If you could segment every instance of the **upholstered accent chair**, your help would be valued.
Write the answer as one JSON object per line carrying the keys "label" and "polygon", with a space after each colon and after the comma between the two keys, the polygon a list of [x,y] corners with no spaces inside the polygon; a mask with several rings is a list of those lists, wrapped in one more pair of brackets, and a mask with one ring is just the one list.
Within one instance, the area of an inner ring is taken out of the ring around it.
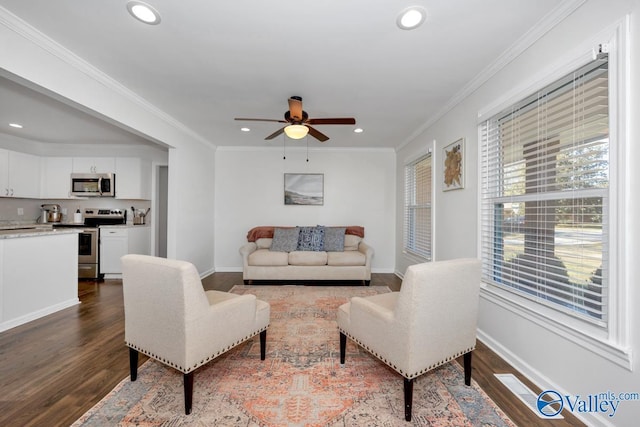
{"label": "upholstered accent chair", "polygon": [[125,343],[129,348],[131,381],[135,381],[137,377],[138,353],[142,353],[183,373],[184,383],[185,413],[190,415],[192,404],[194,370],[260,333],[260,344],[261,360],[265,360],[266,344],[266,332],[270,318],[270,305],[252,295],[239,295],[217,291],[205,291],[195,266],[188,262],[141,255],[126,255],[121,258],[122,265],[125,319]]}
{"label": "upholstered accent chair", "polygon": [[481,279],[480,262],[475,259],[459,259],[419,264],[408,267],[399,292],[393,292],[367,297],[352,297],[350,301],[338,308],[337,321],[340,336],[340,363],[344,365],[347,337],[381,360],[404,377],[405,420],[411,421],[413,386],[414,379],[423,374],[458,357],[463,355],[465,384],[470,386],[471,376],[471,352],[475,349],[480,283]]}

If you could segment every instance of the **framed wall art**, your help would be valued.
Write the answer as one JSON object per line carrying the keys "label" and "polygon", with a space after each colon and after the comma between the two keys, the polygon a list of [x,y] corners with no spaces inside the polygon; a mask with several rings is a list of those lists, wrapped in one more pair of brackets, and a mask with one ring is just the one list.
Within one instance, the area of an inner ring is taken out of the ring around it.
{"label": "framed wall art", "polygon": [[455,190],[464,188],[464,137],[442,148],[443,150],[443,191]]}
{"label": "framed wall art", "polygon": [[324,201],[324,174],[314,174],[306,173],[302,174],[288,173],[284,173],[284,205],[323,205]]}

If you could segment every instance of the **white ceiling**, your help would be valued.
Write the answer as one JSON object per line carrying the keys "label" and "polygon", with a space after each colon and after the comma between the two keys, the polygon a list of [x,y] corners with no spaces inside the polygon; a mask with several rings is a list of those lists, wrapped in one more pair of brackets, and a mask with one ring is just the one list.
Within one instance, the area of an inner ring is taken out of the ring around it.
{"label": "white ceiling", "polygon": [[[239,0],[229,1],[193,0],[146,0],[161,13],[162,22],[155,26],[146,25],[129,16],[125,0],[96,1],[78,0],[0,0],[1,6],[217,146],[281,146],[284,135],[268,142],[263,138],[280,128],[278,123],[236,122],[233,117],[281,119],[287,108],[287,97],[299,94],[310,117],[356,117],[357,126],[325,125],[316,128],[332,138],[324,144],[336,147],[399,147],[440,113],[479,75],[567,0],[392,0]],[[0,132],[45,142],[143,143],[141,138],[0,77]],[[420,28],[410,31],[400,30],[395,23],[398,12],[410,5],[422,5],[428,12],[428,19]],[[9,120],[25,124],[21,131],[6,126]],[[251,132],[240,132],[240,127],[249,125]],[[362,134],[352,133],[355,127],[363,127]],[[310,138],[309,144],[321,144]]]}

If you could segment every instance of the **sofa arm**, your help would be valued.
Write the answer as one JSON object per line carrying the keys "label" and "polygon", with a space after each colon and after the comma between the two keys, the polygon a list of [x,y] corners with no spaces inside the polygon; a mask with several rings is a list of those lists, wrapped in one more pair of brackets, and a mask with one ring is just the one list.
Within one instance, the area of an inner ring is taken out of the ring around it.
{"label": "sofa arm", "polygon": [[373,256],[374,250],[368,245],[363,241],[361,241],[358,247],[358,250],[366,256],[366,263],[365,265],[370,267],[371,263],[371,260]]}
{"label": "sofa arm", "polygon": [[254,242],[248,242],[241,247],[239,251],[243,259],[243,263],[244,267],[248,267],[248,258],[250,254],[257,250],[257,244]]}

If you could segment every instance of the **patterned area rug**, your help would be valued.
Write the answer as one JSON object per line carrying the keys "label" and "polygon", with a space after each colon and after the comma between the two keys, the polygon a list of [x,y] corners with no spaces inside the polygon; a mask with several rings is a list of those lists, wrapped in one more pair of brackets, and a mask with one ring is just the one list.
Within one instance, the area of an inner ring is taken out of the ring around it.
{"label": "patterned area rug", "polygon": [[471,388],[464,385],[462,368],[456,363],[451,363],[418,378],[414,383],[413,419],[411,424],[404,422],[402,377],[348,340],[346,365],[339,364],[339,338],[335,319],[337,307],[353,296],[365,296],[389,291],[387,287],[297,286],[235,286],[231,292],[241,294],[252,293],[271,304],[271,322],[267,335],[267,359],[260,361],[258,336],[239,346],[196,371],[194,384],[193,413],[187,416],[184,411],[182,374],[151,359],[139,368],[137,382],[131,382],[127,377],[106,397],[77,421],[74,426],[380,426],[515,426],[473,381]]}

